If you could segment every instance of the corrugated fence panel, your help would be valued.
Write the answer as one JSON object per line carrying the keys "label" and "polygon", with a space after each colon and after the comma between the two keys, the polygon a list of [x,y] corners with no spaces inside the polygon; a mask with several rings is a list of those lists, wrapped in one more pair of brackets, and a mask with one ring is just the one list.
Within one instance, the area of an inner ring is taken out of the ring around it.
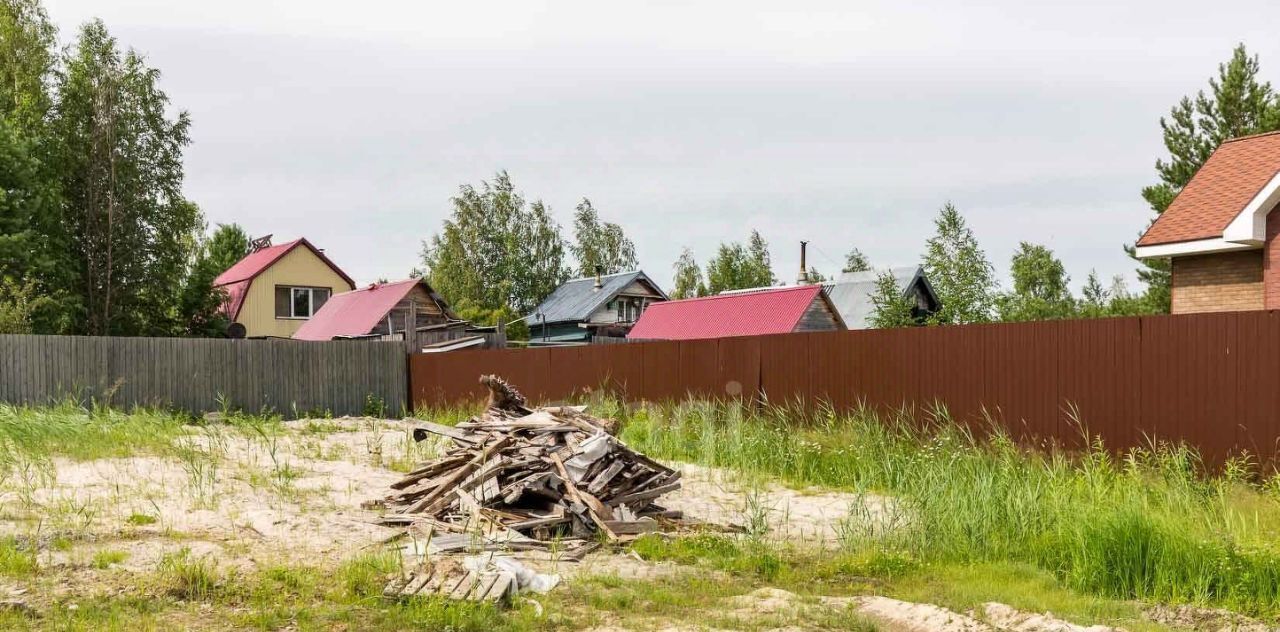
{"label": "corrugated fence panel", "polygon": [[1082,447],[1086,437],[1100,436],[1107,446],[1119,447],[1132,446],[1141,441],[1141,391],[1142,387],[1141,320],[1134,318],[1116,318],[1091,321],[1063,321],[1059,326],[1058,372],[1060,416],[1059,435],[1062,443],[1069,447]]}
{"label": "corrugated fence panel", "polygon": [[220,409],[223,404],[247,411],[274,411],[287,416],[325,410],[339,415],[361,414],[368,399],[382,402],[388,415],[407,409],[407,375],[403,347],[396,343],[368,342],[311,343],[279,341],[0,335],[0,401],[41,406],[68,397],[107,403],[118,407],[161,406],[201,413]]}
{"label": "corrugated fence panel", "polygon": [[760,376],[760,389],[765,401],[777,404],[807,404],[812,402],[812,363],[809,356],[808,340],[816,334],[791,334],[763,336],[759,338],[761,359]]}
{"label": "corrugated fence panel", "polygon": [[761,368],[761,343],[759,337],[741,337],[720,340],[717,350],[718,356],[718,371],[720,390],[718,397],[756,399],[760,390]]}
{"label": "corrugated fence panel", "polygon": [[433,403],[484,396],[474,380],[482,373],[498,373],[514,381],[534,399],[560,399],[625,375],[626,397],[653,400],[725,396],[741,385],[744,394],[761,393],[769,402],[828,402],[845,409],[864,404],[888,411],[910,406],[919,414],[943,405],[953,418],[977,429],[988,429],[987,415],[1021,439],[1080,447],[1085,439],[1081,426],[1115,450],[1143,445],[1151,438],[1187,441],[1201,448],[1207,462],[1218,463],[1231,452],[1246,448],[1269,459],[1280,445],[1280,312],[1237,313],[795,334],[736,339],[598,346],[586,348],[467,352],[412,357],[413,401]]}
{"label": "corrugated fence panel", "polygon": [[724,394],[723,385],[720,380],[718,349],[721,340],[695,340],[679,342],[680,372],[682,384],[685,391],[684,397],[707,398],[705,399],[722,398]]}
{"label": "corrugated fence panel", "polygon": [[[637,345],[642,348],[643,375],[642,390],[639,398],[647,400],[679,399],[684,397],[686,390],[683,384],[681,370],[680,342],[654,342]],[[610,349],[618,349],[622,346],[614,346]]]}
{"label": "corrugated fence panel", "polygon": [[1242,315],[1238,322],[1237,336],[1240,342],[1236,356],[1237,380],[1235,396],[1238,406],[1233,430],[1235,451],[1246,450],[1253,454],[1268,456],[1280,453],[1280,425],[1277,421],[1277,412],[1280,408],[1280,312],[1255,312]]}
{"label": "corrugated fence panel", "polygon": [[1214,463],[1223,456],[1228,445],[1234,442],[1237,411],[1235,348],[1237,314],[1203,314],[1169,318],[1149,317],[1142,319],[1142,432],[1149,437],[1164,440],[1186,440],[1200,447],[1206,459]]}

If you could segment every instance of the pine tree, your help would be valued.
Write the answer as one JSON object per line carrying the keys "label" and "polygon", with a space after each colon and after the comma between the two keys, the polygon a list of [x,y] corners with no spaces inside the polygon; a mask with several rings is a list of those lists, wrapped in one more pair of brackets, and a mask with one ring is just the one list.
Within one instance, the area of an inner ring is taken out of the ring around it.
{"label": "pine tree", "polygon": [[1082,289],[1078,312],[1082,317],[1095,318],[1108,315],[1109,292],[1102,284],[1095,270],[1091,270]]}
{"label": "pine tree", "polygon": [[570,247],[578,265],[578,275],[584,277],[594,275],[598,265],[602,274],[613,274],[637,269],[638,265],[634,245],[625,235],[619,224],[601,221],[590,200],[584,198],[575,211],[574,227],[575,241]]}
{"label": "pine tree", "polygon": [[674,288],[671,294],[672,299],[685,299],[707,295],[707,289],[702,278],[702,273],[690,249],[685,247],[673,267],[675,271],[673,283]]}
{"label": "pine tree", "polygon": [[[1155,162],[1159,182],[1143,189],[1142,195],[1157,216],[1163,213],[1213,152],[1221,143],[1232,138],[1280,129],[1280,99],[1267,82],[1259,82],[1259,60],[1241,44],[1236,47],[1229,61],[1219,65],[1217,77],[1209,79],[1209,92],[1199,91],[1194,99],[1185,96],[1171,111],[1169,117],[1160,119],[1164,144],[1170,155]],[[1146,298],[1155,311],[1168,312],[1170,297],[1170,262],[1166,259],[1146,259],[1138,272],[1139,279],[1147,286]],[[1125,248],[1131,257],[1135,255],[1134,247],[1128,244]]]}
{"label": "pine tree", "polygon": [[843,273],[871,271],[870,259],[858,249],[854,247],[846,256],[842,271]]}
{"label": "pine tree", "polygon": [[979,246],[975,237],[954,205],[947,201],[935,221],[936,234],[927,241],[923,266],[942,304],[940,311],[931,318],[932,322],[939,324],[956,324],[986,322],[991,319],[996,286],[993,267]]}

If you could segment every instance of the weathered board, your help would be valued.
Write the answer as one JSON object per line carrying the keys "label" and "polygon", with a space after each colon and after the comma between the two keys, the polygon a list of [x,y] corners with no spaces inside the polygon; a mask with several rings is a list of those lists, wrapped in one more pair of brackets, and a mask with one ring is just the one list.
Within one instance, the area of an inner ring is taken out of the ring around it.
{"label": "weathered board", "polygon": [[361,414],[370,405],[382,407],[384,415],[397,416],[405,410],[407,381],[403,343],[354,341],[306,342],[283,340],[239,340],[0,335],[0,403],[43,405],[70,397],[119,407],[150,406],[180,409],[196,413],[220,410],[225,406],[250,412],[273,411],[291,418],[326,411],[336,415]]}

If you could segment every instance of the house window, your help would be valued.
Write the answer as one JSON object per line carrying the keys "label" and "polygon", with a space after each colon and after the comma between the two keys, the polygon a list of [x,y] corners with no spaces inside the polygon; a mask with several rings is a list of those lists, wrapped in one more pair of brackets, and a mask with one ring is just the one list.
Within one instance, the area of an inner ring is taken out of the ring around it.
{"label": "house window", "polygon": [[619,299],[617,302],[617,322],[628,323],[633,322],[637,319],[640,310],[634,299]]}
{"label": "house window", "polygon": [[330,297],[331,292],[330,288],[297,287],[291,286],[277,286],[275,290],[275,317],[281,319],[307,319],[314,315]]}

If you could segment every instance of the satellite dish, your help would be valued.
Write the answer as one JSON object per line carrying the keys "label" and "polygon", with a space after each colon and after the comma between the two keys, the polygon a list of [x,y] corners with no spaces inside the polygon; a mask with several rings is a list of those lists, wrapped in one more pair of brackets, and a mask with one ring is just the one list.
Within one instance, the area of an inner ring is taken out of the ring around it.
{"label": "satellite dish", "polygon": [[228,338],[237,339],[242,339],[246,337],[247,333],[246,327],[242,323],[234,322],[228,326],[226,334]]}

